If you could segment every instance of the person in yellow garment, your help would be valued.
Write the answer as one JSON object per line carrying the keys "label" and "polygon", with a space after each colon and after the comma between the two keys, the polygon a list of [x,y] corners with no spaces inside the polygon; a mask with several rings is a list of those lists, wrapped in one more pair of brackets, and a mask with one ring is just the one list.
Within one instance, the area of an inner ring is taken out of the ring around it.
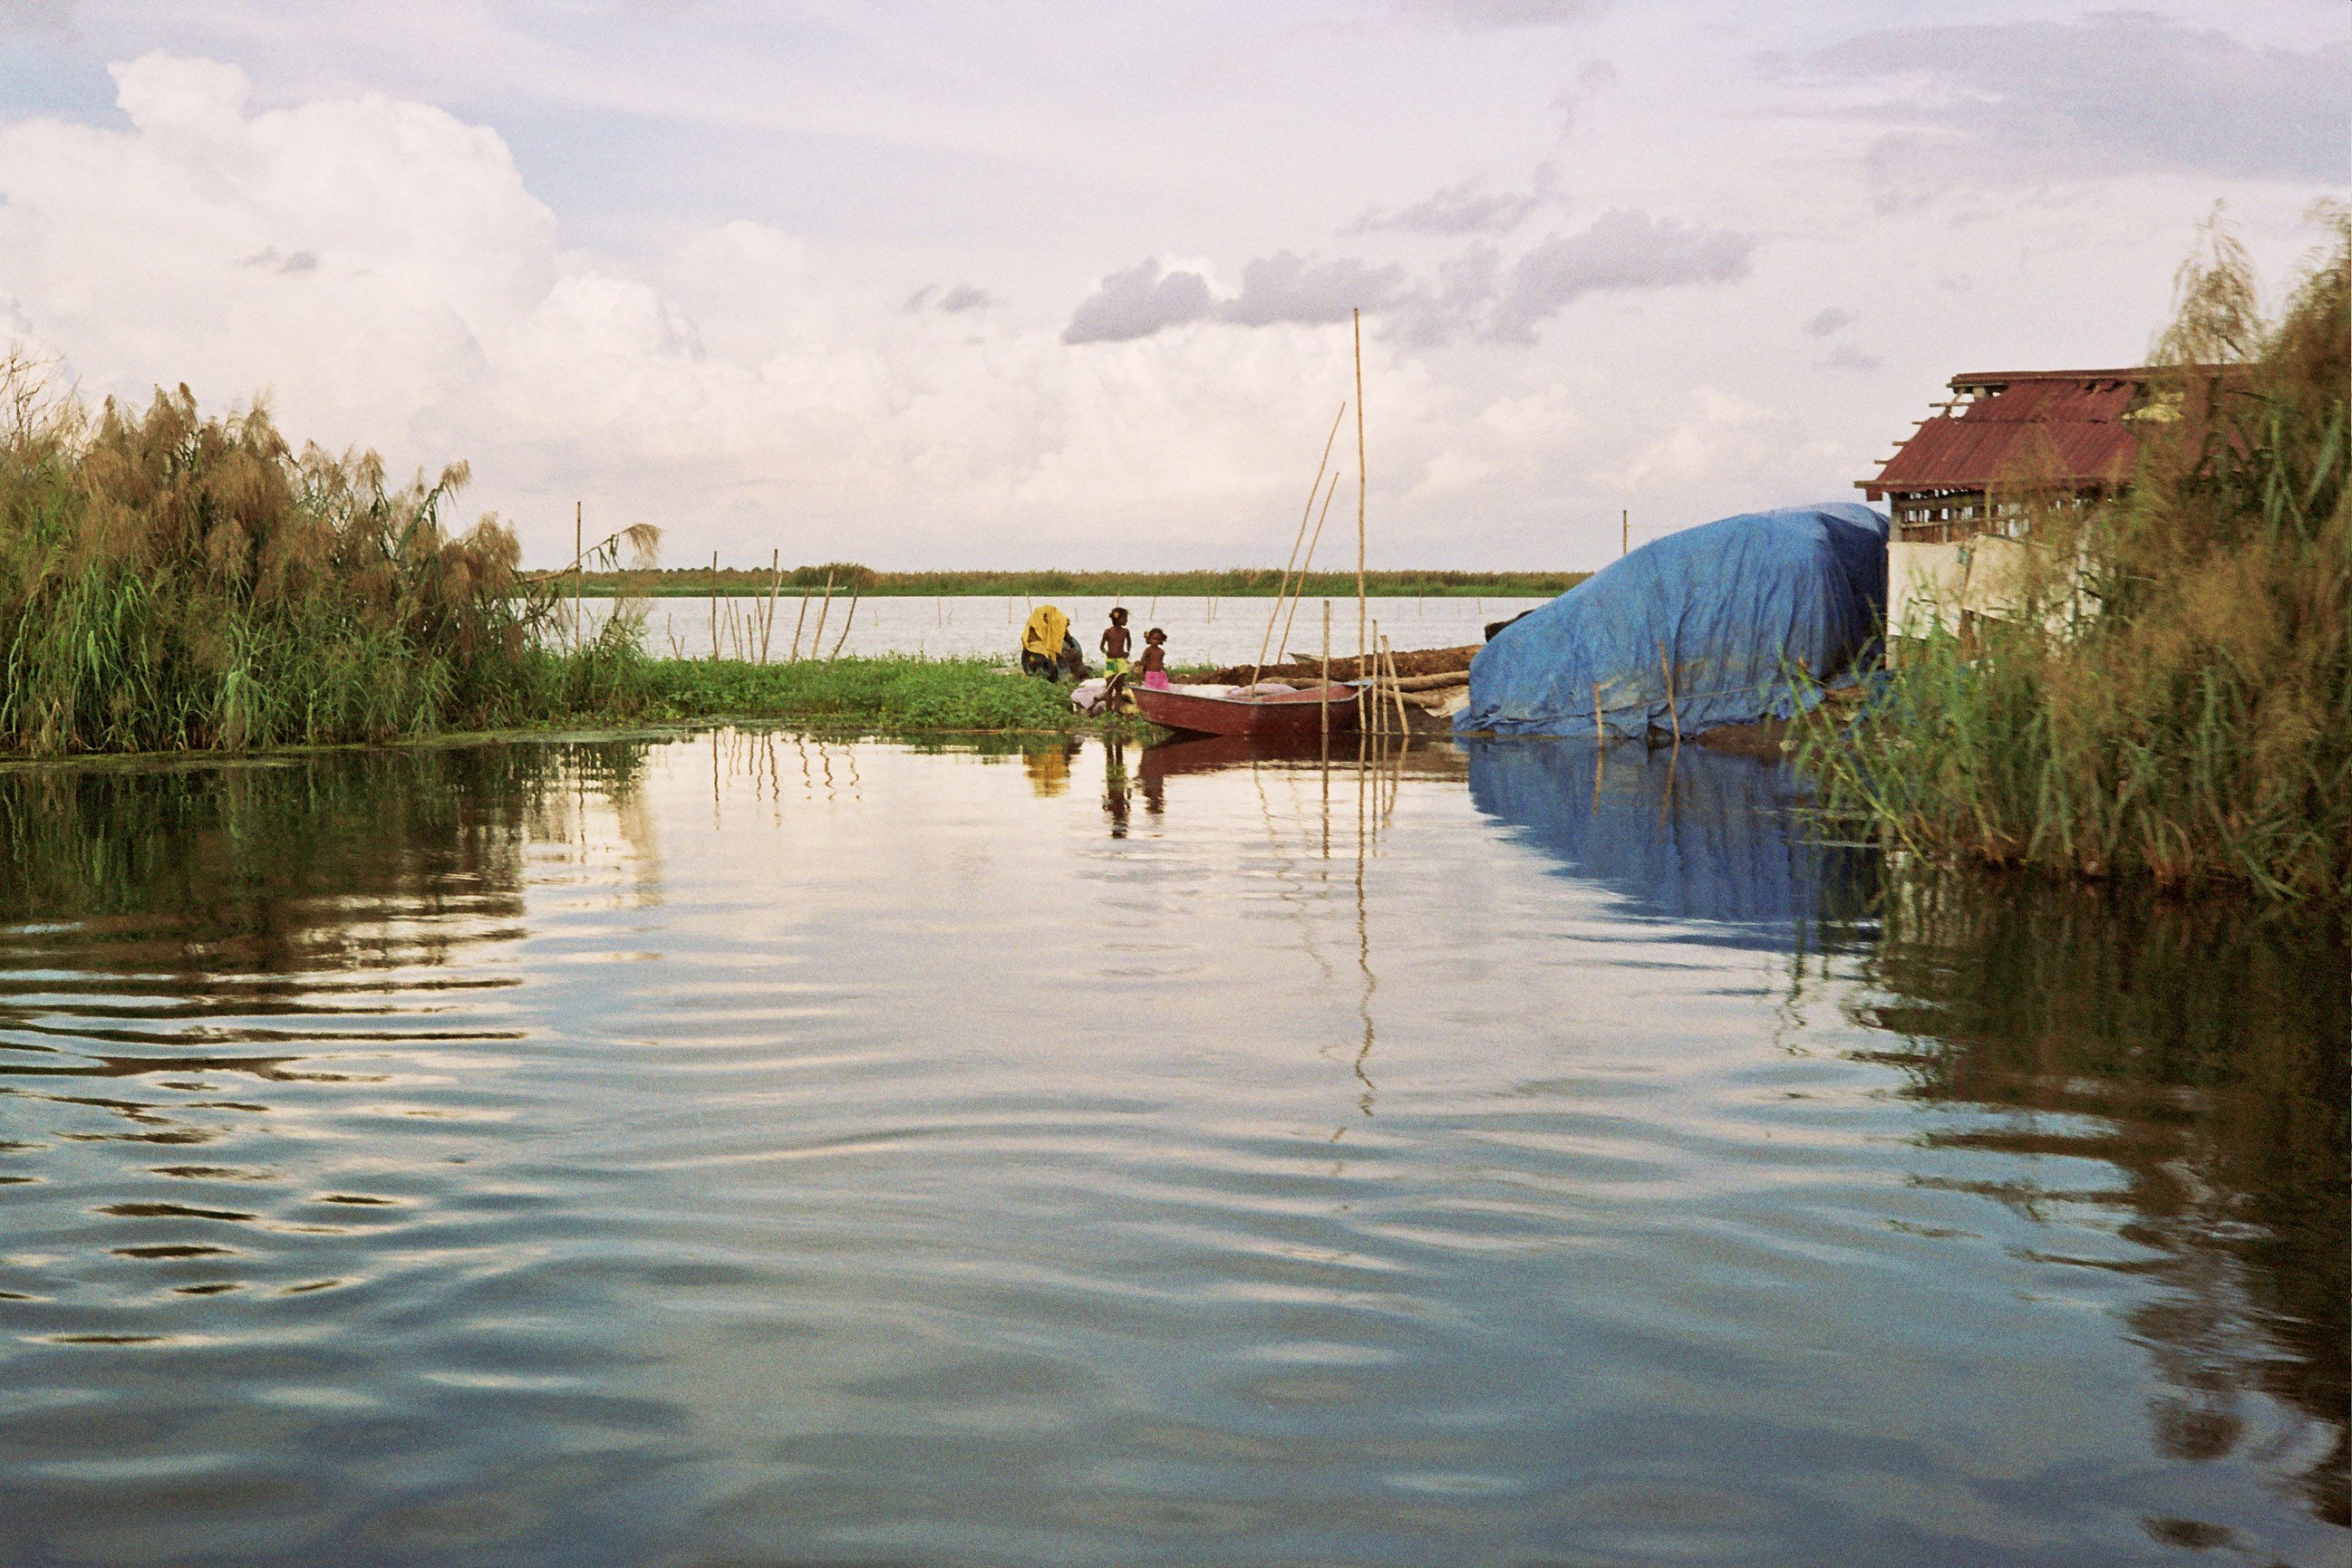
{"label": "person in yellow garment", "polygon": [[1075,651],[1074,640],[1069,636],[1069,618],[1052,605],[1040,605],[1031,612],[1022,632],[1020,663],[1024,673],[1055,679]]}

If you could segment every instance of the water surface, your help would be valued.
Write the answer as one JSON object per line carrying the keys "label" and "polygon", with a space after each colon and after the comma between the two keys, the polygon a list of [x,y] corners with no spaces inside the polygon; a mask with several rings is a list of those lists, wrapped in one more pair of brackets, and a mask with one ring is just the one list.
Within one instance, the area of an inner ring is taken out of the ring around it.
{"label": "water surface", "polygon": [[730,732],[0,774],[0,1552],[9,1563],[2339,1563],[2346,1560],[2346,957],[2340,930],[2126,899],[1928,881],[1801,830],[1789,774],[1739,758],[1523,743],[1417,752],[1366,771],[1242,759],[1219,745],[978,754]]}

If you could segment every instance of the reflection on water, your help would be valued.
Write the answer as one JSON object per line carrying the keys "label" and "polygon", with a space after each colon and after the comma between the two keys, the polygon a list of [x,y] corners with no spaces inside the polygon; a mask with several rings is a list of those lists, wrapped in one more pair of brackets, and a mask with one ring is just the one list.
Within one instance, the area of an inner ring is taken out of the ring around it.
{"label": "reflection on water", "polygon": [[1788,773],[1739,758],[1513,743],[1276,755],[1226,742],[973,753],[725,731],[686,739],[407,750],[253,763],[0,771],[0,1558],[37,1562],[1980,1562],[2341,1561],[2347,1549],[2347,941],[2338,925],[1920,876],[1804,833]]}
{"label": "reflection on water", "polygon": [[1875,907],[1877,855],[1857,846],[1824,845],[1793,808],[1804,799],[1800,781],[1787,765],[1691,747],[1654,750],[1636,744],[1607,748],[1555,741],[1468,742],[1471,795],[1478,807],[1559,861],[1562,874],[1612,889],[1622,897],[1629,915],[1667,921],[1704,921],[1705,940],[1777,949],[1815,939],[1835,941]]}

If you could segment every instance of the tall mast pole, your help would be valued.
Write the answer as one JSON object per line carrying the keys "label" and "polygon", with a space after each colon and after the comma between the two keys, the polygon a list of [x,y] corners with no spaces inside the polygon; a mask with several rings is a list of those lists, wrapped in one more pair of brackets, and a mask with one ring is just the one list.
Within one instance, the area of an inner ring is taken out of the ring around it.
{"label": "tall mast pole", "polygon": [[1359,458],[1359,554],[1357,573],[1359,608],[1359,679],[1366,675],[1365,662],[1369,626],[1366,590],[1366,468],[1360,309],[1350,312],[1353,321]]}

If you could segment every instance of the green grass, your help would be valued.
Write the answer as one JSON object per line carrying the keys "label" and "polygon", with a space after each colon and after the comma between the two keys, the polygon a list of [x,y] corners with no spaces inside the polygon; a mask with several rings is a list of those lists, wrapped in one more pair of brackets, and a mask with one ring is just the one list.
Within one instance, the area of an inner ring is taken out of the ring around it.
{"label": "green grass", "polygon": [[[789,597],[822,590],[831,574],[837,598],[853,590],[864,596],[905,596],[1273,597],[1281,586],[1284,574],[1271,567],[1159,573],[1049,571],[886,573],[855,563],[837,563],[783,570],[780,587],[767,568],[686,568],[635,573],[587,573],[581,581],[584,596],[761,597],[777,590]],[[1368,573],[1366,588],[1372,595],[1397,597],[1549,597],[1565,592],[1590,574],[1579,572],[1479,573],[1406,570]],[[1352,573],[1310,573],[1302,594],[1308,597],[1352,598],[1357,589]]]}
{"label": "green grass", "polygon": [[2168,888],[2237,882],[2281,901],[2352,902],[2352,491],[2347,491],[2347,340],[2352,340],[2352,218],[2335,209],[2332,245],[2315,258],[2277,322],[2260,318],[2250,264],[2227,239],[2184,271],[2180,316],[2160,344],[2189,418],[2144,429],[2133,487],[2123,500],[2085,513],[2057,508],[2034,518],[2035,568],[2021,619],[1990,620],[1906,649],[1873,716],[1849,734],[1815,730],[1800,754],[1822,780],[1824,809],[1871,819],[1891,838],[1930,860],[1976,860],[2084,879],[2146,878]]}
{"label": "green grass", "polygon": [[1105,727],[1072,711],[1067,687],[1003,672],[989,661],[887,657],[764,665],[722,660],[647,660],[641,673],[638,700],[625,710],[627,716],[653,720],[739,720],[776,722],[868,735],[1074,733]]}

